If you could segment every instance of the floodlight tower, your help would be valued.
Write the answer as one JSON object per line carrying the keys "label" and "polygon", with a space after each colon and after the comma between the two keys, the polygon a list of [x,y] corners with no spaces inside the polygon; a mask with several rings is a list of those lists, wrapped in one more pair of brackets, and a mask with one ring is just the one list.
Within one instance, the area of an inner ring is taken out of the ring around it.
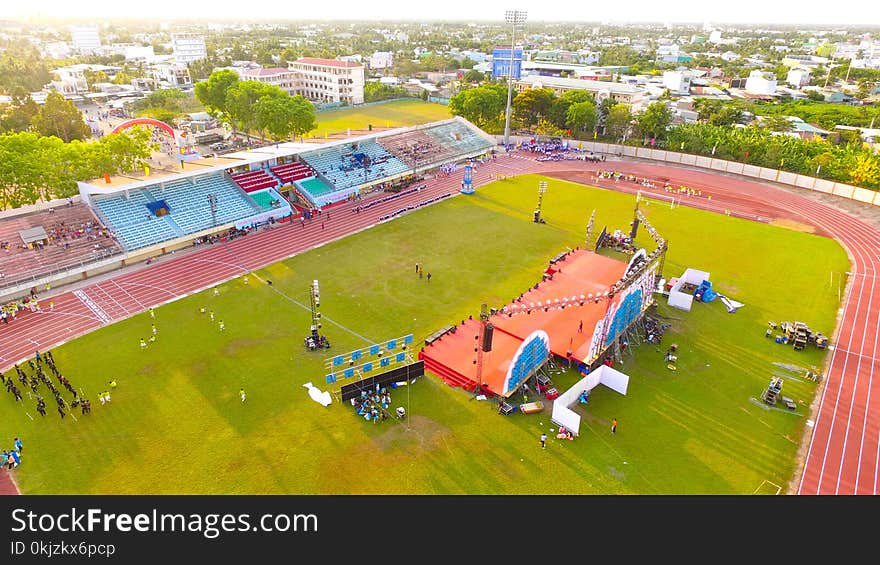
{"label": "floodlight tower", "polygon": [[512,34],[510,58],[508,73],[508,87],[505,122],[504,141],[505,146],[509,144],[511,110],[512,90],[513,74],[515,51],[515,38],[517,26],[525,23],[527,16],[527,12],[523,10],[507,10],[505,13],[505,22],[512,25]]}
{"label": "floodlight tower", "polygon": [[321,315],[319,311],[320,301],[319,283],[318,280],[314,280],[310,286],[310,303],[312,320],[311,327],[311,336],[317,341],[319,337],[319,330],[321,327]]}
{"label": "floodlight tower", "polygon": [[538,191],[538,200],[536,209],[534,213],[533,221],[536,223],[545,223],[541,216],[541,208],[542,204],[543,196],[546,191],[547,187],[547,181],[540,181]]}

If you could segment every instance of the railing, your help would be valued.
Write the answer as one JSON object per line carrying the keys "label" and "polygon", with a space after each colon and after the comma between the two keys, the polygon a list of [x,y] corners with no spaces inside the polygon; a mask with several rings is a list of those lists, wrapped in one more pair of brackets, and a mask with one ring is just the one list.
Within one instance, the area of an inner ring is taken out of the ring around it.
{"label": "railing", "polygon": [[93,251],[91,256],[82,257],[77,260],[66,262],[47,270],[33,271],[4,276],[0,281],[0,290],[22,285],[26,283],[35,283],[40,280],[50,278],[59,278],[58,275],[80,271],[89,266],[93,266],[109,258],[119,256],[120,259],[124,256],[124,252],[118,249],[114,250],[103,249],[100,251]]}
{"label": "railing", "polygon": [[[581,147],[583,151],[646,159],[701,168],[784,184],[798,188],[825,193],[864,203],[880,206],[880,191],[875,191],[838,182],[813,177],[796,173],[719,159],[712,157],[643,147],[574,140],[568,139],[569,147]],[[511,142],[519,143],[528,138],[511,136]],[[503,144],[503,136],[497,135],[496,140]]]}

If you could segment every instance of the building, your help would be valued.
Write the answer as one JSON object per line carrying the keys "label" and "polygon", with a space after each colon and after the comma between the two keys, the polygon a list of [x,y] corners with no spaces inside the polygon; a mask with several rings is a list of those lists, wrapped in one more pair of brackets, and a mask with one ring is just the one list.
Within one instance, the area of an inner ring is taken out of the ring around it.
{"label": "building", "polygon": [[793,55],[787,55],[782,59],[781,64],[785,66],[793,68],[798,67],[809,69],[814,69],[820,66],[824,66],[829,63],[829,59],[825,57],[821,57],[812,55]]}
{"label": "building", "polygon": [[612,82],[566,78],[535,76],[527,76],[514,83],[518,92],[531,88],[548,88],[552,90],[558,95],[570,90],[585,90],[593,94],[597,104],[608,98],[631,107],[631,111],[636,112],[641,109],[646,100],[646,89],[634,85]]}
{"label": "building", "polygon": [[88,54],[96,52],[101,48],[101,44],[98,27],[94,26],[70,26],[72,48],[75,51],[84,54]]}
{"label": "building", "polygon": [[684,95],[689,94],[691,85],[692,78],[692,74],[682,71],[667,71],[663,73],[663,86],[669,90],[674,94]]}
{"label": "building", "polygon": [[738,54],[732,51],[726,51],[720,55],[720,58],[728,62],[732,62],[737,60],[741,57]]}
{"label": "building", "polygon": [[679,62],[680,48],[678,45],[673,43],[668,45],[661,45],[657,47],[656,54],[656,60],[665,63],[675,63]]}
{"label": "building", "polygon": [[123,54],[126,61],[135,61],[139,60],[147,62],[151,62],[155,57],[154,49],[152,45],[143,46],[141,45],[126,45],[123,49]]}
{"label": "building", "polygon": [[306,58],[301,58],[296,61],[290,62],[288,68],[296,74],[296,92],[314,102],[321,103],[331,103],[362,104],[364,100],[364,65],[332,59]]}
{"label": "building", "polygon": [[[493,49],[492,62],[492,79],[506,78],[510,75],[511,47],[496,47]],[[513,79],[516,80],[521,77],[523,54],[522,48],[516,48],[513,53]]]}
{"label": "building", "polygon": [[245,81],[255,81],[279,87],[290,95],[296,95],[298,87],[296,73],[286,68],[260,68],[256,69],[248,69],[241,72],[241,79]]}
{"label": "building", "polygon": [[759,95],[775,95],[776,92],[777,80],[774,74],[757,70],[752,70],[746,82],[745,87],[745,91],[750,94]]}
{"label": "building", "polygon": [[370,57],[368,63],[370,69],[381,69],[390,68],[394,66],[393,55],[391,52],[382,52],[376,51]]}
{"label": "building", "polygon": [[793,68],[787,73],[786,82],[794,88],[798,89],[809,84],[811,79],[809,69]]}
{"label": "building", "polygon": [[121,69],[120,67],[92,64],[77,64],[64,67],[56,68],[53,72],[56,78],[50,84],[53,89],[65,96],[69,96],[78,95],[90,92],[90,88],[86,76],[87,71],[95,73],[102,72],[106,77],[111,78]]}
{"label": "building", "polygon": [[157,81],[160,88],[179,88],[192,85],[192,82],[187,65],[180,62],[166,62],[153,65],[150,70],[151,77]]}
{"label": "building", "polygon": [[207,52],[203,36],[194,34],[182,33],[171,33],[171,40],[173,55],[177,62],[184,63],[189,63],[207,58]]}

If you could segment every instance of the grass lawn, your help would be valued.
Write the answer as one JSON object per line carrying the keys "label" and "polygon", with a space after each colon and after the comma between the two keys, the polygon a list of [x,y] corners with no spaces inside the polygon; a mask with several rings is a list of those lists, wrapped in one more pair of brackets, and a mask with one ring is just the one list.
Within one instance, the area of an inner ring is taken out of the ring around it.
{"label": "grass lawn", "polygon": [[326,133],[336,133],[345,132],[347,128],[356,129],[367,129],[370,124],[375,128],[410,126],[443,120],[452,117],[445,105],[414,99],[410,100],[399,100],[353,108],[346,108],[321,112],[316,113],[317,129],[309,133],[309,137],[324,137]]}
{"label": "grass lawn", "polygon": [[[548,414],[499,416],[493,407],[430,376],[394,391],[392,406],[405,405],[411,417],[405,422],[365,423],[349,405],[321,406],[311,400],[302,384],[309,381],[324,389],[323,354],[306,352],[301,341],[309,327],[308,284],[320,279],[325,331],[338,354],[376,341],[413,332],[418,344],[438,328],[478,313],[480,304],[501,305],[536,282],[549,259],[567,246],[580,245],[591,210],[597,209],[597,227],[625,227],[631,218],[634,197],[550,179],[542,210],[546,226],[530,222],[539,177],[529,176],[483,186],[475,196],[459,196],[264,269],[245,286],[239,278],[220,285],[217,298],[207,291],[156,309],[158,341],[142,352],[137,339],[149,334],[151,320],[146,313],[89,334],[53,351],[60,370],[93,401],[92,415],[61,420],[48,396],[49,416],[39,419],[30,400],[16,406],[10,394],[0,396],[2,448],[21,436],[27,450],[15,477],[25,493],[737,493],[772,493],[789,482],[816,383],[786,379],[782,393],[805,403],[794,413],[768,409],[755,402],[776,369],[772,362],[820,365],[821,351],[796,352],[763,337],[767,320],[801,320],[830,336],[838,304],[837,289],[828,287],[829,273],[848,270],[846,254],[835,242],[818,236],[684,208],[672,210],[656,201],[642,209],[670,243],[665,275],[676,276],[686,265],[710,271],[716,289],[747,305],[732,315],[718,302],[695,305],[690,314],[661,306],[659,312],[671,326],[661,348],[643,346],[624,358],[623,370],[632,376],[627,397],[598,386],[584,411],[580,438],[572,442],[551,439],[543,452],[537,437],[551,426]],[[666,344],[679,343],[679,371],[667,371],[661,357]],[[112,377],[119,381],[110,406],[100,407],[96,395]],[[198,311],[203,305],[226,323],[225,333]],[[430,284],[412,273],[416,261],[433,274]],[[554,378],[559,389],[567,388],[578,376],[568,373]],[[620,421],[616,436],[608,430],[612,417]],[[240,386],[248,392],[245,404],[237,397]]]}

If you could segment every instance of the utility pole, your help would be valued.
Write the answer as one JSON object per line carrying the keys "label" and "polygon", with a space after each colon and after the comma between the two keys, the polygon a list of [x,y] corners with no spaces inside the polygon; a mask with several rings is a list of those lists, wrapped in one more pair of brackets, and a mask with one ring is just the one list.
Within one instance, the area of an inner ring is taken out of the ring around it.
{"label": "utility pole", "polygon": [[510,129],[511,109],[515,47],[515,37],[517,25],[521,25],[526,21],[527,15],[527,11],[513,10],[507,10],[505,13],[505,21],[512,25],[512,33],[511,48],[508,75],[508,88],[506,110],[505,125],[504,142],[505,146],[509,145]]}

